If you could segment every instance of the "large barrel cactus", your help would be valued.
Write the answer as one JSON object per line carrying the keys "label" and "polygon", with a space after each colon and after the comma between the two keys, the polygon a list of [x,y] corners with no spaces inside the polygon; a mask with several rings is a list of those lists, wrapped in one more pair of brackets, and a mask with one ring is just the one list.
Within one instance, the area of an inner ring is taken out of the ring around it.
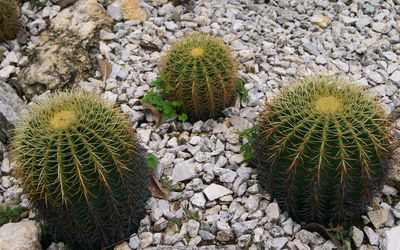
{"label": "large barrel cactus", "polygon": [[391,156],[392,146],[388,123],[377,101],[361,88],[343,78],[315,76],[299,80],[282,91],[278,97],[268,104],[265,112],[261,114],[259,128],[256,134],[256,142],[255,159],[262,182],[272,193],[282,208],[286,209],[295,220],[305,222],[316,222],[325,225],[342,223],[361,213],[371,198],[372,193],[381,185],[386,176],[388,160]]}
{"label": "large barrel cactus", "polygon": [[39,103],[35,104],[16,128],[13,144],[18,165],[15,174],[20,180],[25,191],[29,193],[45,223],[58,239],[66,242],[74,249],[98,249],[117,242],[129,236],[138,229],[139,223],[145,212],[145,203],[149,195],[147,184],[150,177],[142,149],[136,144],[132,131],[122,113],[93,94],[76,91],[56,94]]}
{"label": "large barrel cactus", "polygon": [[167,99],[178,101],[182,104],[180,107],[180,111],[187,114],[191,121],[199,119],[204,120],[220,116],[223,109],[230,106],[234,100],[236,92],[237,76],[236,62],[233,58],[230,50],[221,39],[207,34],[192,34],[184,37],[174,43],[164,59],[163,66],[161,72],[165,79],[163,86],[167,92]]}
{"label": "large barrel cactus", "polygon": [[17,33],[19,16],[20,16],[19,1],[17,0],[0,0],[0,42],[7,41],[5,40],[15,39]]}

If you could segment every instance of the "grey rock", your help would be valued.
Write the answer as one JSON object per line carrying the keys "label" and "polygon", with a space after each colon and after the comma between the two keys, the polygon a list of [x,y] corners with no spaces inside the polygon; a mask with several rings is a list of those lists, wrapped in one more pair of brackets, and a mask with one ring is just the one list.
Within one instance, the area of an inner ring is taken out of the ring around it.
{"label": "grey rock", "polygon": [[386,249],[390,250],[393,249],[398,249],[399,247],[400,231],[400,226],[396,226],[386,231],[385,234],[387,242]]}
{"label": "grey rock", "polygon": [[197,193],[193,195],[193,196],[190,200],[191,203],[196,206],[200,208],[205,208],[206,200],[203,194],[204,193]]}
{"label": "grey rock", "polygon": [[153,243],[151,243],[157,246],[161,244],[162,237],[162,233],[154,233],[153,236]]}
{"label": "grey rock", "polygon": [[265,211],[268,223],[269,222],[275,222],[279,220],[280,212],[280,210],[278,204],[276,202],[272,202],[274,203],[270,203],[266,208]]}
{"label": "grey rock", "polygon": [[39,226],[38,222],[30,220],[25,220],[15,223],[7,223],[0,227],[0,245],[2,249],[27,249],[38,250],[42,249],[40,242],[41,230]]}
{"label": "grey rock", "polygon": [[141,240],[140,241],[140,246],[141,248],[145,248],[151,244],[152,244],[153,240],[153,234],[150,232],[144,232],[139,235],[139,236]]}
{"label": "grey rock", "polygon": [[311,54],[316,56],[320,55],[320,51],[318,49],[314,44],[306,42],[307,43],[303,43],[303,47],[305,51]]}
{"label": "grey rock", "polygon": [[100,32],[100,39],[105,40],[114,40],[116,37],[114,33],[108,32],[102,29]]}
{"label": "grey rock", "polygon": [[155,208],[151,211],[150,216],[151,221],[153,221],[154,222],[159,220],[163,214],[163,210],[161,208],[157,207]]}
{"label": "grey rock", "polygon": [[371,245],[378,245],[379,241],[379,236],[375,233],[373,229],[367,226],[364,226],[364,231],[368,238]]}
{"label": "grey rock", "polygon": [[215,239],[215,235],[205,230],[199,230],[198,234],[202,237],[203,240],[213,240]]}
{"label": "grey rock", "polygon": [[391,51],[386,51],[384,52],[383,53],[384,57],[388,60],[391,61],[395,61],[397,60],[397,56],[396,53],[395,53]]}
{"label": "grey rock", "polygon": [[287,235],[292,236],[293,232],[293,220],[290,218],[287,219],[287,220],[282,223],[281,224],[282,228]]}
{"label": "grey rock", "polygon": [[384,208],[381,208],[381,209],[373,211],[370,211],[367,213],[370,220],[376,229],[378,229],[387,221],[388,217],[388,210]]}
{"label": "grey rock", "polygon": [[239,130],[237,131],[242,131],[248,128],[249,126],[249,122],[245,119],[239,116],[232,116],[230,119],[231,124]]}
{"label": "grey rock", "polygon": [[122,8],[119,2],[114,2],[107,7],[107,11],[110,16],[116,21],[121,21],[123,16],[122,13]]}
{"label": "grey rock", "polygon": [[208,200],[212,201],[226,195],[232,194],[232,192],[231,190],[226,188],[223,186],[216,184],[213,183],[204,189],[203,192],[206,196]]}
{"label": "grey rock", "polygon": [[167,227],[168,223],[167,219],[166,221],[163,217],[161,218],[157,221],[154,223],[154,227],[153,228],[155,232],[159,232],[163,230]]}
{"label": "grey rock", "polygon": [[343,15],[340,16],[340,17],[344,24],[348,25],[352,25],[356,23],[358,20],[358,18],[354,18],[349,16]]}
{"label": "grey rock", "polygon": [[400,70],[396,70],[398,71],[394,71],[389,78],[392,81],[399,87],[400,87]]}
{"label": "grey rock", "polygon": [[20,98],[12,87],[1,80],[0,81],[0,142],[6,143],[11,136],[11,129],[15,128],[15,124],[19,121],[21,113],[25,110],[26,106],[24,102]]}
{"label": "grey rock", "polygon": [[251,241],[252,236],[249,234],[244,234],[246,235],[241,235],[237,240],[237,245],[238,243],[239,247],[243,248],[249,246],[249,245]]}
{"label": "grey rock", "polygon": [[233,231],[218,231],[217,234],[216,239],[221,242],[225,242],[230,240],[234,238],[234,236],[232,232]]}
{"label": "grey rock", "polygon": [[128,244],[130,248],[135,249],[136,249],[140,246],[140,242],[141,243],[139,238],[136,234],[132,236],[129,240],[129,244]]}
{"label": "grey rock", "polygon": [[239,237],[245,233],[249,231],[247,230],[252,230],[257,226],[258,220],[256,219],[253,220],[240,222],[235,223],[232,225],[232,229],[237,238],[238,237]]}
{"label": "grey rock", "polygon": [[269,241],[270,245],[272,248],[273,249],[279,250],[281,249],[285,246],[288,241],[289,240],[285,237],[281,237],[277,238],[273,238]]}
{"label": "grey rock", "polygon": [[6,66],[0,70],[0,80],[2,79],[6,79],[10,77],[10,75],[15,73],[16,71],[16,67],[12,65],[7,65],[9,66]]}
{"label": "grey rock", "polygon": [[356,27],[360,30],[364,29],[367,26],[371,23],[371,18],[369,17],[361,17],[363,18],[359,18],[359,19],[356,23]]}
{"label": "grey rock", "polygon": [[196,177],[196,164],[193,164],[193,160],[189,160],[176,164],[173,170],[172,175],[172,180],[173,184],[177,183],[178,182],[192,179]]}
{"label": "grey rock", "polygon": [[222,182],[228,183],[232,183],[235,179],[237,177],[237,173],[234,171],[229,169],[221,168],[214,168],[213,170],[215,175],[219,176],[219,180]]}
{"label": "grey rock", "polygon": [[383,83],[383,79],[381,75],[378,72],[372,71],[368,73],[367,76],[368,79],[371,80],[376,83],[381,84]]}
{"label": "grey rock", "polygon": [[200,223],[197,221],[192,219],[187,222],[187,230],[190,237],[195,237],[198,233],[200,227]]}
{"label": "grey rock", "polygon": [[183,237],[184,236],[178,233],[177,233],[173,235],[168,235],[167,233],[164,237],[164,244],[167,245],[173,245],[177,242],[181,240]]}
{"label": "grey rock", "polygon": [[255,212],[258,208],[259,202],[259,198],[257,196],[251,195],[247,198],[247,199],[245,203],[245,207],[249,213],[251,213]]}
{"label": "grey rock", "polygon": [[361,243],[362,244],[364,238],[364,234],[363,231],[354,226],[353,227],[352,226],[350,230],[352,233],[352,238],[354,243],[356,247],[360,247]]}
{"label": "grey rock", "polygon": [[53,242],[47,249],[48,250],[65,250],[66,248],[64,243],[63,242],[59,242],[57,243]]}
{"label": "grey rock", "polygon": [[210,153],[206,152],[198,152],[198,153],[194,155],[194,159],[198,162],[203,163],[212,163],[213,161],[213,159]]}
{"label": "grey rock", "polygon": [[345,73],[347,73],[348,72],[350,68],[348,64],[341,61],[342,60],[337,59],[332,61],[339,69]]}
{"label": "grey rock", "polygon": [[313,233],[310,232],[304,229],[301,230],[295,234],[295,238],[299,240],[303,243],[305,244],[309,244],[313,239],[314,237]]}

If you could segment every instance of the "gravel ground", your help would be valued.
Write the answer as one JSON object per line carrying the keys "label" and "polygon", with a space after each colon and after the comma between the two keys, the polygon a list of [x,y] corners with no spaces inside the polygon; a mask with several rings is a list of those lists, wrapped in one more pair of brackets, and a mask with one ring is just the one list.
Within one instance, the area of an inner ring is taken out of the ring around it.
{"label": "gravel ground", "polygon": [[[171,192],[169,200],[150,198],[148,202],[148,213],[142,221],[139,231],[117,249],[139,248],[170,249],[235,249],[239,248],[258,249],[337,249],[332,239],[322,237],[319,233],[310,231],[295,223],[259,185],[255,171],[247,165],[239,151],[247,139],[234,133],[254,126],[254,118],[263,108],[263,104],[273,96],[283,85],[288,84],[296,77],[321,72],[345,75],[371,90],[381,100],[387,115],[400,105],[400,0],[344,1],[311,0],[293,1],[218,0],[200,0],[174,7],[168,0],[139,1],[148,18],[144,23],[119,21],[118,9],[109,8],[108,13],[116,20],[112,29],[100,31],[99,58],[107,59],[112,65],[112,72],[104,88],[99,87],[98,80],[87,79],[80,84],[83,88],[100,90],[108,100],[118,103],[133,123],[143,146],[160,158],[156,175]],[[210,33],[220,36],[231,48],[240,65],[239,74],[249,92],[248,103],[238,100],[234,106],[224,111],[225,116],[215,120],[199,121],[193,124],[179,122],[175,119],[164,121],[157,129],[151,116],[144,112],[139,100],[150,88],[148,84],[158,76],[158,66],[170,43],[187,33],[195,31]],[[366,214],[362,216],[362,221],[343,236],[348,247],[363,249],[390,249],[390,243],[400,235],[400,206],[398,190],[385,184],[383,189],[374,199]],[[40,10],[25,4],[22,10],[23,18],[30,30],[28,46],[11,48],[8,43],[0,44],[0,51],[4,57],[0,67],[0,77],[7,78],[29,63],[25,54],[38,42],[38,34],[47,27],[43,18],[57,15],[59,9],[53,0],[46,3],[47,7]],[[9,161],[7,149],[0,143],[4,159],[1,166],[0,202],[11,201],[25,208],[29,206],[28,197],[15,185],[16,181],[9,175],[14,163]],[[161,52],[152,52],[145,50],[138,44],[142,41],[154,43]],[[393,124],[400,138],[400,119]],[[102,79],[98,69],[93,79]]]}

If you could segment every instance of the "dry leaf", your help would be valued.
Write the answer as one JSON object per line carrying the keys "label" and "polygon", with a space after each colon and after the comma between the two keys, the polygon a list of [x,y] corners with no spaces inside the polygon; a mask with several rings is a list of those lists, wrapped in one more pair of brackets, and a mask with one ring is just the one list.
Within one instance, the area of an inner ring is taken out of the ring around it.
{"label": "dry leaf", "polygon": [[103,79],[107,79],[111,73],[112,71],[112,66],[107,60],[101,59],[97,59],[97,61],[99,65],[100,71],[103,78]]}
{"label": "dry leaf", "polygon": [[146,50],[153,51],[161,51],[154,43],[141,41],[139,45],[141,45],[139,46]]}
{"label": "dry leaf", "polygon": [[156,127],[158,127],[160,125],[161,119],[161,113],[152,105],[147,103],[143,103],[142,105],[145,111],[148,110],[150,110],[152,114],[152,116],[156,123]]}
{"label": "dry leaf", "polygon": [[162,187],[161,183],[155,178],[153,174],[151,174],[151,178],[148,184],[148,188],[150,191],[153,197],[163,199],[168,200],[170,195],[170,191]]}

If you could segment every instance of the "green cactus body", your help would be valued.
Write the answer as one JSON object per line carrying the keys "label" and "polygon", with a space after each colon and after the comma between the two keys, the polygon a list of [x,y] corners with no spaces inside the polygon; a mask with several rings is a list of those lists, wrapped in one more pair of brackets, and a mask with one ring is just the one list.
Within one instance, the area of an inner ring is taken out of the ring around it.
{"label": "green cactus body", "polygon": [[19,1],[17,0],[0,0],[0,42],[3,42],[7,40],[15,39],[17,33],[18,27],[18,22],[20,13],[19,6]]}
{"label": "green cactus body", "polygon": [[130,128],[122,113],[93,94],[77,91],[68,93],[58,93],[35,105],[16,128],[13,146],[18,164],[16,174],[25,190],[30,194],[49,230],[56,234],[57,238],[66,242],[75,249],[98,249],[117,242],[131,235],[139,227],[139,223],[145,212],[145,203],[149,195],[147,184],[150,175],[142,150],[136,143]]}
{"label": "green cactus body", "polygon": [[164,59],[164,63],[162,69],[162,74],[166,77],[163,86],[169,100],[175,100],[181,102],[180,111],[187,114],[189,119],[193,121],[199,119],[204,120],[220,116],[223,109],[230,106],[234,100],[236,92],[237,76],[236,62],[231,55],[230,49],[224,43],[221,39],[205,34],[195,34],[183,38],[177,41],[171,48]]}
{"label": "green cactus body", "polygon": [[316,222],[326,225],[342,222],[361,212],[366,204],[370,201],[372,193],[381,185],[387,171],[387,161],[391,154],[391,141],[388,124],[378,103],[361,88],[350,83],[345,79],[333,77],[319,77],[315,76],[300,80],[293,84],[285,90],[271,103],[267,104],[267,109],[260,117],[260,123],[256,141],[255,159],[261,180],[272,193],[282,208],[287,209],[293,218],[298,221],[309,222]]}

